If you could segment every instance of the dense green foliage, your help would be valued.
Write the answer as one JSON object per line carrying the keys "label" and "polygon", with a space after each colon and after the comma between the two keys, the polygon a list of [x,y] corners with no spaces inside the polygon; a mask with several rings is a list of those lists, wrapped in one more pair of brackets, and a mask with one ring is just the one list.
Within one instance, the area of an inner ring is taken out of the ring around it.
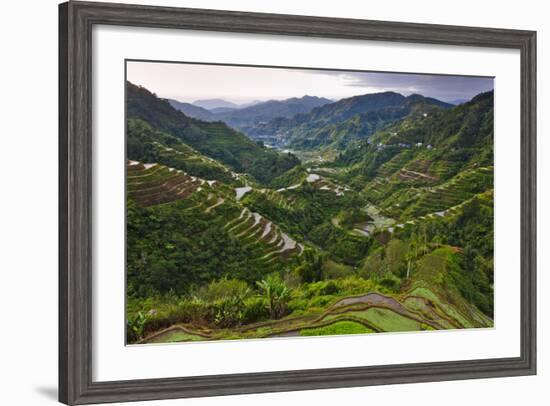
{"label": "dense green foliage", "polygon": [[[469,166],[487,166],[493,163],[493,92],[480,94],[470,102],[447,110],[436,109],[427,115],[413,115],[388,127],[371,137],[357,148],[348,149],[334,165],[352,169],[346,173],[347,179],[354,178],[356,182],[366,182],[378,176],[389,176],[404,168],[415,170],[419,169],[433,178],[446,180]],[[415,180],[425,184],[429,178]]]}
{"label": "dense green foliage", "polygon": [[290,154],[280,154],[262,147],[239,132],[232,129],[222,122],[206,122],[190,118],[172,107],[168,101],[159,98],[145,88],[136,86],[127,82],[127,117],[141,119],[157,130],[170,134],[205,155],[231,167],[235,171],[248,173],[261,182],[266,182],[283,173],[299,163],[298,159]]}
{"label": "dense green foliage", "polygon": [[145,121],[135,118],[129,118],[127,124],[127,157],[132,160],[143,162],[154,162],[185,171],[189,174],[207,179],[219,180],[228,183],[233,183],[233,178],[227,167],[215,161],[209,159],[197,151],[182,142],[176,137],[164,132],[155,129]]}
{"label": "dense green foliage", "polygon": [[[144,89],[128,84],[127,165],[127,336],[128,342],[169,342],[285,336],[303,336],[484,327],[493,325],[493,93],[485,93],[457,107],[417,95],[406,97],[390,92],[346,99],[314,108],[309,113],[277,118],[264,125],[289,132],[295,146],[309,150],[310,158],[301,163],[294,155],[269,150],[220,122],[205,122],[190,118]],[[337,150],[334,161],[320,159],[325,147]]]}
{"label": "dense green foliage", "polygon": [[129,199],[127,206],[127,243],[129,247],[127,260],[128,290],[129,295],[146,296],[172,291],[178,294],[183,294],[189,291],[192,287],[226,275],[230,275],[252,282],[258,279],[257,272],[249,261],[245,251],[239,242],[231,238],[221,224],[217,225],[206,216],[198,218],[195,212],[184,210],[183,203],[178,203],[141,208]]}
{"label": "dense green foliage", "polygon": [[[493,246],[494,242],[493,225],[493,197],[491,192],[474,197],[474,198],[466,204],[462,208],[455,216],[439,220],[431,220],[422,225],[421,230],[416,232],[422,235],[426,244],[440,244],[459,247],[452,267],[446,278],[447,283],[457,288],[463,297],[472,303],[489,316],[493,318]],[[409,239],[414,236],[416,228],[412,227],[403,231],[400,235]]]}

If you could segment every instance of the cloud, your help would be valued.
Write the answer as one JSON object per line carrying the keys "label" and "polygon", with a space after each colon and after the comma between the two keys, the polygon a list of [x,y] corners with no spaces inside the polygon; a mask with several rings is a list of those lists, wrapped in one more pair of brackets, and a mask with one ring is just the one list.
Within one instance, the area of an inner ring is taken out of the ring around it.
{"label": "cloud", "polygon": [[449,76],[421,74],[345,71],[310,69],[274,68],[245,66],[129,61],[127,65],[127,78],[132,82],[143,86],[156,93],[161,97],[190,102],[200,99],[221,98],[238,103],[243,103],[257,100],[284,99],[306,95],[313,95],[337,100],[343,98],[376,92],[393,91],[406,95],[417,93],[447,101],[459,99],[470,99],[481,92],[493,89],[493,79],[484,77]]}
{"label": "cloud", "polygon": [[369,90],[376,89],[376,91],[393,91],[401,93],[405,95],[416,93],[449,101],[457,99],[469,99],[478,94],[493,89],[493,78],[487,77],[437,75],[400,73],[366,72],[326,71],[310,71],[311,73],[331,76],[336,77],[343,82],[345,86],[369,89]]}

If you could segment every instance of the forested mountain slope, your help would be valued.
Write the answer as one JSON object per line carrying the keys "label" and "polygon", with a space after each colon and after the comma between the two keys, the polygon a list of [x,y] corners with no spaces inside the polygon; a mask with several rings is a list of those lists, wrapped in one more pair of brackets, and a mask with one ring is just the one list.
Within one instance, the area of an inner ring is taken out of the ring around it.
{"label": "forested mountain slope", "polygon": [[264,148],[241,133],[229,127],[222,122],[206,122],[190,118],[170,105],[168,101],[159,98],[145,88],[136,86],[127,82],[127,119],[139,119],[147,123],[153,128],[177,138],[184,143],[205,155],[231,167],[236,172],[246,172],[261,182],[266,182],[298,164],[298,160],[290,154],[280,154],[274,151]]}
{"label": "forested mountain slope", "polygon": [[217,114],[216,117],[221,120],[236,128],[243,129],[280,117],[291,117],[297,114],[303,114],[308,113],[313,109],[333,102],[329,99],[307,95],[299,98],[293,98],[282,100],[270,100],[265,102],[261,102],[248,107]]}
{"label": "forested mountain slope", "polygon": [[194,104],[181,102],[173,99],[168,100],[173,107],[190,117],[205,121],[222,121],[236,129],[245,129],[255,125],[267,122],[275,118],[291,117],[297,114],[307,113],[315,108],[332,102],[331,100],[324,98],[307,95],[299,98],[291,98],[283,100],[271,100],[260,102],[255,102],[248,106],[219,107],[211,109],[207,109]]}
{"label": "forested mountain slope", "polygon": [[339,149],[344,148],[355,141],[365,139],[383,126],[401,119],[412,113],[428,113],[435,109],[444,109],[452,106],[432,98],[428,98],[418,95],[412,95],[405,97],[400,94],[392,92],[385,92],[352,97],[345,99],[313,109],[310,113],[296,115],[290,118],[278,118],[264,124],[260,124],[252,128],[246,129],[248,135],[254,138],[271,137],[277,136],[280,143],[296,149],[313,149],[333,144],[334,148]]}
{"label": "forested mountain slope", "polygon": [[345,169],[346,179],[359,185],[377,178],[392,179],[397,182],[410,185],[431,184],[449,179],[463,170],[480,166],[492,166],[493,158],[493,92],[479,94],[469,102],[447,110],[434,110],[427,114],[413,115],[381,130],[357,147],[348,149],[334,165]]}

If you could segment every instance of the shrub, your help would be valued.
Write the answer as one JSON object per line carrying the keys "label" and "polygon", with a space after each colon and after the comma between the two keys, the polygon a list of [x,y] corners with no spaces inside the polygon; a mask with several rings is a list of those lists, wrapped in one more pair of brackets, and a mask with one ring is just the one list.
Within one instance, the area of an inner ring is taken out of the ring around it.
{"label": "shrub", "polygon": [[297,288],[301,285],[302,281],[300,274],[299,268],[300,267],[296,268],[291,271],[286,272],[284,275],[284,282],[288,287],[293,288]]}
{"label": "shrub", "polygon": [[400,279],[391,273],[386,273],[382,278],[379,282],[379,283],[382,287],[386,288],[390,291],[395,292],[400,290],[401,283],[401,279]]}
{"label": "shrub", "polygon": [[242,297],[236,296],[216,301],[212,305],[214,316],[214,323],[223,328],[234,327],[242,323],[244,316],[244,312],[245,306]]}
{"label": "shrub", "polygon": [[134,342],[142,339],[144,335],[145,327],[147,321],[147,317],[144,313],[140,311],[135,315],[128,315],[127,320],[127,340],[130,342]]}
{"label": "shrub", "polygon": [[302,298],[295,298],[290,301],[289,300],[288,308],[289,306],[289,311],[294,314],[298,312],[302,313],[303,311],[308,310],[309,306],[309,300]]}
{"label": "shrub", "polygon": [[196,298],[191,299],[185,299],[170,307],[162,320],[159,316],[159,321],[163,324],[189,323],[200,324],[205,324],[211,322],[214,317],[211,306],[203,300]]}
{"label": "shrub", "polygon": [[236,279],[223,278],[217,281],[213,281],[199,292],[200,297],[207,301],[213,301],[235,297],[239,297],[243,298],[249,295],[249,291],[246,282]]}
{"label": "shrub", "polygon": [[311,300],[309,304],[310,307],[319,307],[323,308],[327,306],[335,300],[335,297],[331,295],[326,295],[322,296],[317,296],[312,299]]}
{"label": "shrub", "polygon": [[339,292],[339,288],[338,287],[334,281],[330,280],[331,281],[326,282],[325,286],[320,290],[320,293],[323,295],[333,295],[338,293]]}
{"label": "shrub", "polygon": [[375,283],[370,280],[364,279],[358,276],[352,276],[341,280],[337,281],[341,294],[350,295],[355,295],[369,292],[375,289]]}
{"label": "shrub", "polygon": [[244,302],[243,317],[243,323],[252,323],[261,321],[265,320],[269,318],[269,312],[266,303],[264,299],[260,297],[247,298]]}
{"label": "shrub", "polygon": [[302,282],[313,282],[321,280],[323,271],[323,265],[326,259],[323,255],[317,255],[310,249],[306,249],[303,254],[305,260],[303,264],[294,270],[300,278]]}
{"label": "shrub", "polygon": [[310,283],[303,286],[302,297],[306,299],[310,299],[314,297],[319,296],[323,294],[322,291],[325,287],[326,286],[326,282],[321,281],[321,282]]}

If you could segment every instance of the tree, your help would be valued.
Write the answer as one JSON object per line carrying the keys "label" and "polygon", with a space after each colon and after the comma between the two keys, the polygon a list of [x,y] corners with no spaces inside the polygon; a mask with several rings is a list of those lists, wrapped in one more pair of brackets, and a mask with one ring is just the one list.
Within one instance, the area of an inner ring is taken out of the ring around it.
{"label": "tree", "polygon": [[267,302],[267,308],[270,314],[270,317],[274,319],[278,319],[284,316],[288,311],[288,303],[291,297],[292,290],[285,285],[279,274],[272,274],[267,276],[267,278],[257,282],[259,288]]}
{"label": "tree", "polygon": [[387,245],[385,252],[385,261],[387,265],[388,270],[393,274],[402,276],[402,272],[404,271],[406,259],[407,249],[407,245],[397,238],[393,238]]}
{"label": "tree", "polygon": [[417,260],[418,255],[419,241],[418,237],[416,233],[413,233],[410,238],[409,247],[406,255],[407,267],[407,271],[406,278],[408,279],[410,278],[411,266],[412,262]]}
{"label": "tree", "polygon": [[428,245],[427,228],[425,224],[423,224],[420,230],[421,235],[419,237],[419,242],[420,248],[419,250],[422,255],[425,255],[428,251]]}
{"label": "tree", "polygon": [[301,281],[309,283],[319,281],[322,279],[323,270],[323,266],[326,258],[322,255],[316,254],[310,249],[306,249],[303,254],[305,260],[303,264],[296,268],[296,272],[300,277]]}

